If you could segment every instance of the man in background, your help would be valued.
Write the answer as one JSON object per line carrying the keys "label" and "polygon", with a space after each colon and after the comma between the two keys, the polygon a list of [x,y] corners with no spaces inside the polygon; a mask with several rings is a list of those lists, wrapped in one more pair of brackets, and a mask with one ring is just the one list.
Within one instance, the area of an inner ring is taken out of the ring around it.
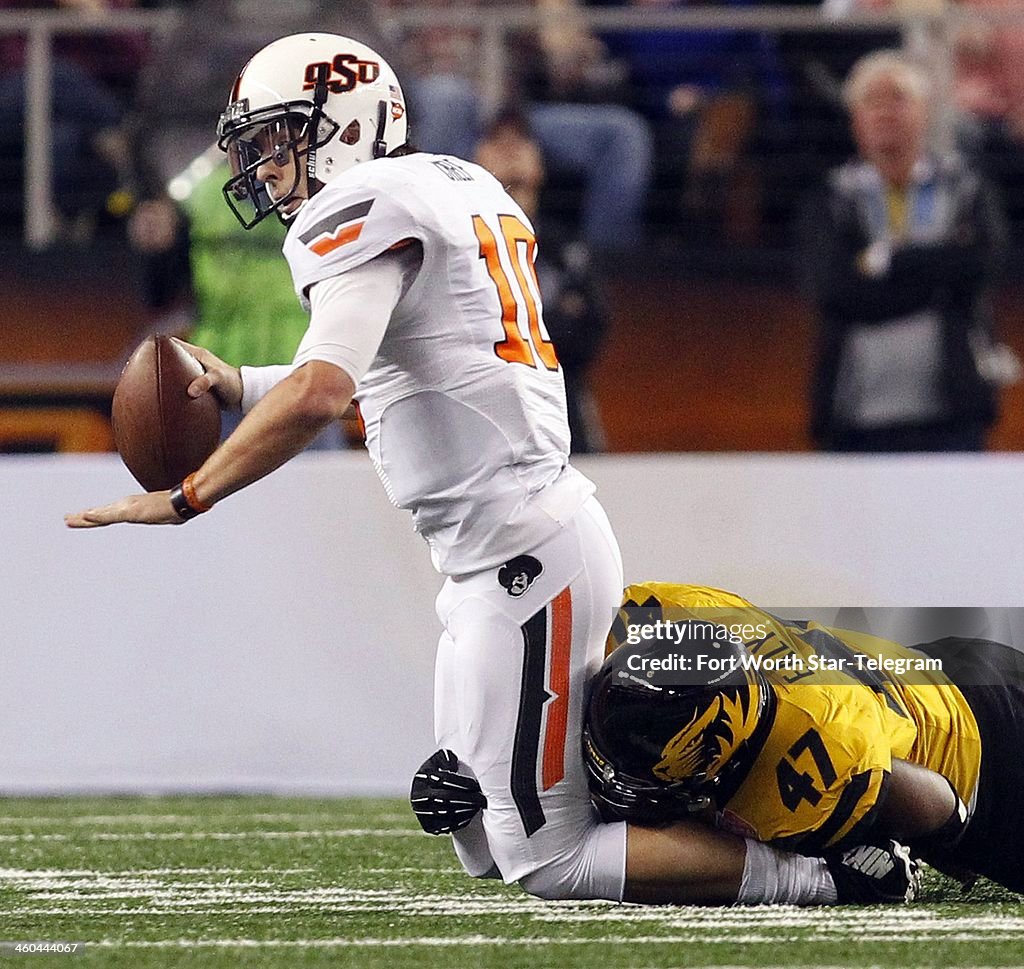
{"label": "man in background", "polygon": [[852,69],[844,90],[859,157],[830,173],[826,188],[810,200],[802,223],[801,272],[820,319],[818,355],[812,386],[812,438],[821,449],[836,451],[972,451],[984,449],[986,433],[996,416],[990,293],[1005,247],[1005,222],[987,186],[959,157],[934,155],[927,148],[930,91],[927,75],[896,52],[881,51],[861,59]]}

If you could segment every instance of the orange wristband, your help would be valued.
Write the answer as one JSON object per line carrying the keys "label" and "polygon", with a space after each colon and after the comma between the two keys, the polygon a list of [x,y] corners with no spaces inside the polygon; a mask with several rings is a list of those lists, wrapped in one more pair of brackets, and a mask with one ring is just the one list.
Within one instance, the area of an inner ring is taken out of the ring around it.
{"label": "orange wristband", "polygon": [[169,497],[175,511],[181,519],[187,521],[206,511],[210,510],[210,506],[203,505],[199,500],[196,494],[192,474],[189,474],[182,483],[171,491]]}
{"label": "orange wristband", "polygon": [[205,513],[210,510],[212,506],[204,505],[197,497],[193,480],[194,473],[188,475],[183,481],[180,486],[184,497],[190,508],[197,514]]}

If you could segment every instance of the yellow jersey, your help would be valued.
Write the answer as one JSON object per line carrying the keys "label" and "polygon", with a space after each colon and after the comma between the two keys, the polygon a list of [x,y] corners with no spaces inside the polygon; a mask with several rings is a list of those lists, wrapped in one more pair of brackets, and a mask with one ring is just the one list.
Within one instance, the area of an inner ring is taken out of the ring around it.
{"label": "yellow jersey", "polygon": [[775,616],[730,593],[707,587],[652,582],[629,585],[609,640],[609,650],[620,644],[639,613],[673,622],[692,620],[713,622],[736,633],[774,693],[774,720],[746,776],[729,786],[728,800],[717,805],[716,823],[725,829],[793,850],[812,853],[857,840],[857,833],[870,823],[895,757],[924,766],[946,777],[964,802],[973,808],[980,772],[981,740],[976,720],[960,689],[941,672],[941,663],[916,651],[873,636]]}

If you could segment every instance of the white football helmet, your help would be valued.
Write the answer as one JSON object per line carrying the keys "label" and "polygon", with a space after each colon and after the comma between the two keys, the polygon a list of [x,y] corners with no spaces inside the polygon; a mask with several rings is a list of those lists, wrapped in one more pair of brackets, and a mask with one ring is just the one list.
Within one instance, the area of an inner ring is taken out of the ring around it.
{"label": "white football helmet", "polygon": [[[239,74],[218,125],[218,145],[228,154],[233,176],[224,186],[225,199],[247,230],[274,211],[285,221],[293,216],[298,207],[281,208],[294,198],[301,182],[301,162],[304,157],[308,197],[355,164],[383,156],[406,143],[408,130],[404,97],[396,75],[384,59],[366,45],[338,34],[304,33],[278,39],[255,54]],[[283,195],[281,186],[274,186],[273,195],[256,174],[261,165],[271,161],[285,167],[290,154],[294,167],[294,182]]]}

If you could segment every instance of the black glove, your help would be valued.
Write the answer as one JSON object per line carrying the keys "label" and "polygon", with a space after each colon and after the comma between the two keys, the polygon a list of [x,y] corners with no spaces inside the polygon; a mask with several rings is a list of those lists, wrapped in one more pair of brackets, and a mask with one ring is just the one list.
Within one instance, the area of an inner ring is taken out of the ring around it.
{"label": "black glove", "polygon": [[450,833],[461,829],[470,823],[480,810],[486,807],[487,801],[476,779],[457,773],[459,762],[453,751],[441,749],[434,753],[419,769],[413,777],[410,795],[411,806],[421,826],[427,833],[435,835]]}
{"label": "black glove", "polygon": [[917,896],[920,885],[920,865],[910,857],[909,848],[891,840],[885,846],[863,845],[823,855],[833,878],[837,892],[837,902],[841,904],[886,904],[911,902]]}

